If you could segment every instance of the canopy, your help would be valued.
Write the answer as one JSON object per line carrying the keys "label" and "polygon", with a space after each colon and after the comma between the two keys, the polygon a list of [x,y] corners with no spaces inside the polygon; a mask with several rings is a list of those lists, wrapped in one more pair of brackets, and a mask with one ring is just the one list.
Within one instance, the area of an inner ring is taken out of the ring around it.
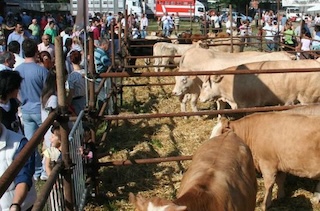
{"label": "canopy", "polygon": [[307,9],[308,12],[319,11],[320,11],[320,4],[318,4],[312,7]]}

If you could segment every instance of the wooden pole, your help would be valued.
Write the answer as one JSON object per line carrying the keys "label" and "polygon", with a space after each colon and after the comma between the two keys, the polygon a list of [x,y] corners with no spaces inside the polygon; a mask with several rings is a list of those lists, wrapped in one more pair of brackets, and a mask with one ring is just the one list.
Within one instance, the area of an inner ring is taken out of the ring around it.
{"label": "wooden pole", "polygon": [[233,53],[233,23],[232,10],[232,6],[230,3],[229,8],[229,15],[230,13],[229,18],[229,20],[231,24],[230,23],[230,28],[231,36],[230,34],[231,40],[231,51],[229,52]]}
{"label": "wooden pole", "polygon": [[67,111],[66,95],[65,82],[66,76],[64,66],[65,62],[63,57],[62,40],[62,36],[57,36],[55,39],[55,55],[57,82],[58,108],[61,118],[58,119],[60,124],[61,142],[61,146],[62,160],[64,164],[65,170],[63,174],[64,198],[67,211],[71,211],[74,210],[74,205],[73,190],[72,183],[73,185],[71,174],[72,176],[72,162],[70,157],[68,136],[69,130],[68,123],[69,119]]}
{"label": "wooden pole", "polygon": [[94,110],[95,108],[95,73],[94,56],[94,48],[93,33],[91,32],[90,31],[88,40],[89,44],[89,72],[91,76],[92,80],[89,81],[89,100],[88,107],[89,105],[89,110]]}

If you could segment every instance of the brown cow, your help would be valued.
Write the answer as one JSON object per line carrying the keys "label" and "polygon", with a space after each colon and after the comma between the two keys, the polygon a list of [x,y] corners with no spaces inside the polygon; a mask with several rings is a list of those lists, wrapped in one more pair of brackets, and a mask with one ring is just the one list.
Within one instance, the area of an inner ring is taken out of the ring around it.
{"label": "brown cow", "polygon": [[[271,112],[267,113],[256,113],[235,121],[229,121],[223,117],[213,129],[211,136],[212,137],[231,131],[235,132],[251,149],[255,163],[256,169],[262,173],[264,180],[264,185],[266,189],[263,205],[264,210],[271,205],[272,195],[272,189],[275,182],[278,186],[278,190],[277,197],[280,198],[284,196],[284,182],[287,172],[300,177],[304,177],[319,180],[320,178],[320,118],[315,116],[310,116],[280,112]],[[311,201],[319,202],[320,196],[320,183],[318,183],[313,200]]]}
{"label": "brown cow", "polygon": [[134,196],[131,192],[129,195],[130,202],[134,204],[137,211],[187,211],[215,211],[219,210],[248,211],[252,211],[255,209],[257,186],[255,171],[252,157],[250,149],[243,143],[241,139],[232,132],[230,132],[204,142],[195,153],[191,164],[189,168],[182,178],[181,184],[177,199],[173,201],[169,201],[165,199],[156,198],[146,199],[141,196]]}

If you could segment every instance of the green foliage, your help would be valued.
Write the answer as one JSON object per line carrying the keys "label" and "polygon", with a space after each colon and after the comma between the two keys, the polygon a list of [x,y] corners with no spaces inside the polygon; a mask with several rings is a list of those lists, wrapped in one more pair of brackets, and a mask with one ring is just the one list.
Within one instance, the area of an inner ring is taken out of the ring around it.
{"label": "green foliage", "polygon": [[220,0],[220,4],[224,4],[226,6],[224,7],[229,7],[229,5],[232,5],[233,10],[241,11],[245,11],[246,10],[246,6],[249,5],[251,0],[236,0],[238,1],[230,0]]}

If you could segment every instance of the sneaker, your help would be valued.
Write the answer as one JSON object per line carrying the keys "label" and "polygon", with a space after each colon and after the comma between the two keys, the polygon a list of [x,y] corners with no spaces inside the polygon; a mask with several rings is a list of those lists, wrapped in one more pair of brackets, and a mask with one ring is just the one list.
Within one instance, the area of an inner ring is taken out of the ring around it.
{"label": "sneaker", "polygon": [[38,176],[33,176],[34,181],[38,181],[40,177]]}

